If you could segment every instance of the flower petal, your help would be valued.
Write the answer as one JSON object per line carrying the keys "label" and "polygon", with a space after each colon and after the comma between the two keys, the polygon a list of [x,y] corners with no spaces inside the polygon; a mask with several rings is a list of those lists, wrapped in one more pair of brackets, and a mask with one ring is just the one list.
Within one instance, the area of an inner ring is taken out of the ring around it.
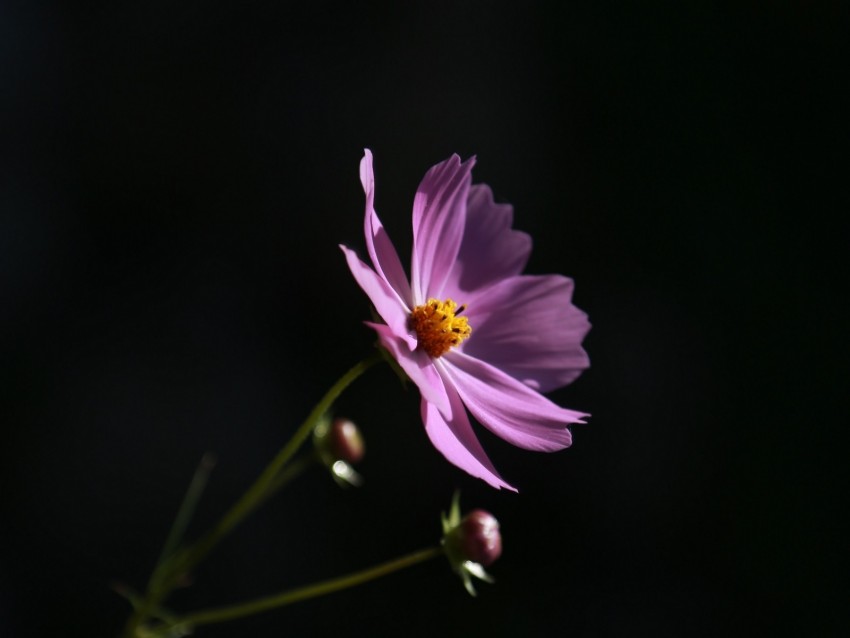
{"label": "flower petal", "polygon": [[456,391],[448,385],[446,389],[451,405],[451,418],[447,420],[435,406],[423,398],[421,405],[422,418],[429,438],[434,446],[441,452],[448,461],[475,477],[483,480],[494,487],[518,491],[514,487],[504,481],[497,472],[481,446],[473,431],[464,407]]}
{"label": "flower petal", "polygon": [[462,345],[464,353],[489,363],[531,387],[544,392],[566,385],[579,376],[589,365],[589,358],[580,344],[591,327],[586,314],[571,303],[573,284],[571,279],[558,275],[540,276],[514,276],[490,287],[468,302],[466,311],[473,335]]}
{"label": "flower petal", "polygon": [[422,304],[430,297],[441,298],[444,284],[455,261],[461,242],[465,225],[466,207],[474,158],[462,163],[456,154],[431,168],[426,174],[419,186],[414,200],[413,213],[413,249],[411,271],[414,304]]}
{"label": "flower petal", "polygon": [[372,163],[372,155],[370,149],[364,149],[364,155],[360,164],[360,178],[366,197],[364,228],[368,251],[374,267],[378,274],[388,282],[405,302],[409,307],[412,303],[410,285],[396,250],[383,227],[374,208],[374,175]]}
{"label": "flower petal", "polygon": [[418,350],[411,350],[406,340],[398,335],[387,325],[365,322],[377,332],[382,345],[386,348],[411,380],[419,389],[423,399],[434,405],[436,409],[448,418],[452,417],[452,412],[444,383],[436,369],[431,358],[423,352]]}
{"label": "flower petal", "polygon": [[553,451],[562,449],[571,445],[571,434],[565,425],[573,423],[582,423],[582,418],[588,415],[560,407],[519,381],[488,364],[458,351],[453,351],[440,359],[440,371],[454,386],[466,406],[479,422],[500,437],[512,444],[522,448],[539,451]]}
{"label": "flower petal", "polygon": [[376,310],[396,336],[405,341],[410,349],[416,348],[417,341],[409,332],[407,325],[410,311],[398,294],[387,281],[359,259],[355,252],[345,246],[339,245],[344,253],[351,272],[357,282],[370,299]]}
{"label": "flower petal", "polygon": [[512,229],[513,209],[510,204],[496,204],[489,186],[477,184],[470,188],[467,206],[466,223],[456,261],[446,281],[445,294],[461,303],[469,302],[469,292],[485,288],[503,279],[520,274],[526,264],[530,254],[532,243],[531,237],[526,233]]}

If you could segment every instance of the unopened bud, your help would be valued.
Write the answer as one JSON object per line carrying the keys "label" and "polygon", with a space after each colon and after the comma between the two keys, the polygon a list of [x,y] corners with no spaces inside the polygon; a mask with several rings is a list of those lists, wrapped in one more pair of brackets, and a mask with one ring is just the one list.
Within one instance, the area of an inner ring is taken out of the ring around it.
{"label": "unopened bud", "polygon": [[363,438],[358,428],[351,420],[337,416],[323,428],[317,428],[316,435],[316,442],[321,454],[330,463],[341,460],[350,463],[357,463],[363,458],[365,451],[365,446]]}
{"label": "unopened bud", "polygon": [[363,458],[365,451],[365,446],[363,438],[358,428],[351,420],[339,416],[330,420],[324,420],[317,425],[314,431],[314,443],[320,459],[324,465],[330,469],[333,477],[338,483],[359,486],[363,481],[362,477],[355,471],[351,464],[357,463]]}
{"label": "unopened bud", "polygon": [[485,567],[491,565],[502,553],[502,544],[498,521],[488,512],[481,510],[474,510],[465,516],[458,529],[460,550],[467,559],[478,563]]}
{"label": "unopened bud", "polygon": [[342,418],[335,418],[332,422],[330,428],[328,441],[330,450],[337,460],[341,460],[351,463],[357,463],[363,458],[365,451],[365,447],[362,435],[357,427],[352,421]]}
{"label": "unopened bud", "polygon": [[468,513],[462,520],[458,526],[448,532],[445,538],[446,548],[452,557],[454,562],[472,561],[486,567],[490,565],[502,554],[502,544],[498,521],[489,513],[479,509]]}
{"label": "unopened bud", "polygon": [[502,543],[499,524],[493,515],[483,510],[477,509],[460,518],[459,498],[456,493],[448,516],[443,515],[443,544],[446,555],[453,568],[461,577],[466,588],[470,594],[475,595],[475,590],[472,584],[472,576],[487,582],[493,582],[492,577],[483,569],[498,559],[502,552]]}

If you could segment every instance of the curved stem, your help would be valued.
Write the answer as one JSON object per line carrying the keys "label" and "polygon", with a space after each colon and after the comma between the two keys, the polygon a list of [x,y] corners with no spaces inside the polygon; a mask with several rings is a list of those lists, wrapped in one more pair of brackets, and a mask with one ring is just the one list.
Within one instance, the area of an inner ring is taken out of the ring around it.
{"label": "curved stem", "polygon": [[259,613],[308,599],[326,595],[344,589],[356,586],[384,576],[443,554],[442,547],[431,547],[385,563],[354,573],[239,604],[195,612],[178,619],[164,627],[158,628],[150,635],[154,638],[167,635],[174,630],[185,630],[201,625],[228,621]]}
{"label": "curved stem", "polygon": [[273,497],[276,493],[295,479],[299,477],[307,470],[313,466],[321,464],[318,454],[314,451],[301,457],[297,458],[284,468],[280,472],[269,486],[262,499],[262,503]]}
{"label": "curved stem", "polygon": [[203,456],[197,468],[185,495],[156,565],[160,565],[172,554],[182,541],[186,530],[208,481],[211,472],[216,463],[215,455],[207,451]]}
{"label": "curved stem", "polygon": [[352,367],[327,391],[289,441],[277,454],[250,488],[223,517],[211,532],[198,542],[191,553],[188,567],[192,566],[202,559],[214,545],[240,522],[262,501],[265,493],[273,484],[278,474],[310,435],[316,425],[343,391],[355,380],[376,363],[382,360],[382,356],[379,352]]}
{"label": "curved stem", "polygon": [[279,487],[278,482],[281,471],[311,434],[315,426],[343,391],[354,381],[375,364],[383,360],[383,354],[376,352],[351,368],[329,389],[292,436],[251,486],[220,520],[217,525],[193,545],[167,559],[154,570],[144,599],[128,620],[123,635],[127,638],[135,638],[138,629],[174,588],[179,579],[197,565],[230,531],[267,498],[269,491]]}

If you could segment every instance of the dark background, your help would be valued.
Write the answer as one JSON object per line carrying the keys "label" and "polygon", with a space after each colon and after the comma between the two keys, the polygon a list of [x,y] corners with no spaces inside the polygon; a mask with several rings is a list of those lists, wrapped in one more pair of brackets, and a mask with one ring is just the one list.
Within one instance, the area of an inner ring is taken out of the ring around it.
{"label": "dark background", "polygon": [[404,392],[387,368],[372,372],[339,401],[338,410],[359,422],[368,440],[363,489],[342,491],[321,471],[303,477],[224,543],[173,602],[178,611],[222,604],[355,570],[438,541],[440,513],[459,486],[465,507],[487,507],[501,520],[506,551],[492,569],[498,580],[471,599],[441,560],[348,592],[244,621],[198,630],[197,636],[567,635],[571,636],[837,634],[847,620],[847,462],[838,435],[847,420],[839,405],[847,382],[844,250],[848,242],[845,102],[840,101],[847,12],[807,3],[698,3],[523,6],[518,3],[397,3],[379,8],[269,2],[68,5],[4,4],[0,10],[0,427],[0,636],[115,636],[129,608],[108,586],[113,579],[142,587],[195,466],[207,449],[220,457],[191,534],[211,523],[246,487],[336,377],[371,350],[367,301],[348,274],[337,243],[363,248],[359,162],[364,146],[375,151],[378,211],[403,254],[407,254],[412,196],[426,168],[455,152],[479,157],[474,177],[515,207],[515,224],[536,240],[528,272],[568,274],[576,279],[575,303],[591,314],[590,371],[552,398],[593,415],[589,425],[574,428],[574,447],[552,456],[521,451],[482,431],[485,447],[520,495],[495,491],[448,465],[423,435],[416,391]]}

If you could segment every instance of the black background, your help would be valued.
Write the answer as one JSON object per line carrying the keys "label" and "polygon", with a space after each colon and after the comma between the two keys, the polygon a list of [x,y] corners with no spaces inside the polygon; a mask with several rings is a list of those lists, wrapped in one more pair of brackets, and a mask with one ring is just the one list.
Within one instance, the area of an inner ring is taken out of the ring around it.
{"label": "black background", "polygon": [[844,251],[848,241],[842,50],[847,31],[846,12],[801,2],[762,7],[703,2],[648,4],[395,3],[382,7],[264,2],[102,3],[101,7],[4,3],[0,11],[0,354],[2,516],[0,523],[0,636],[116,636],[129,606],[108,588],[113,579],[142,587],[196,464],[207,449],[220,458],[191,534],[197,534],[238,497],[336,377],[371,350],[367,301],[349,276],[337,243],[363,248],[359,162],[364,146],[375,152],[378,212],[402,253],[408,254],[412,195],[426,168],[455,152],[479,157],[474,177],[515,207],[515,224],[536,240],[528,272],[568,274],[576,279],[575,303],[590,313],[590,371],[552,398],[593,415],[589,425],[574,428],[574,447],[551,456],[524,452],[481,431],[494,462],[521,493],[495,492],[446,463],[423,435],[416,391],[403,391],[387,368],[372,372],[343,397],[337,409],[359,422],[367,438],[366,486],[343,492],[321,471],[303,477],[227,540],[172,602],[179,611],[224,604],[364,567],[438,541],[440,513],[459,486],[465,507],[485,507],[501,520],[506,551],[492,570],[498,581],[472,600],[441,560],[357,589],[236,623],[200,629],[197,636],[412,635],[644,635],[829,634],[847,621],[846,456],[839,445],[847,380]]}

